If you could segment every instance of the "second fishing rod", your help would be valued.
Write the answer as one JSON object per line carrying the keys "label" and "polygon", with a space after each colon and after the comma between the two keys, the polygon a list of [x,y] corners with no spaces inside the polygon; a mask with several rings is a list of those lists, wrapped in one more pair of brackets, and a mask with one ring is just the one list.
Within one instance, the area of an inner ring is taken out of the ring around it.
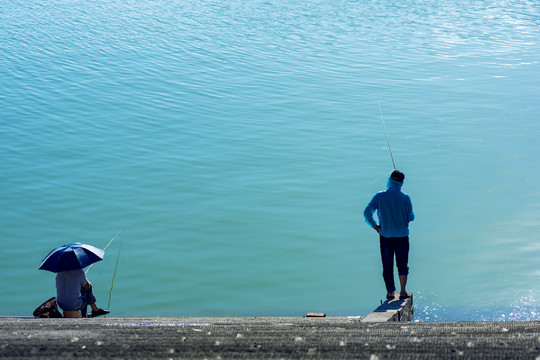
{"label": "second fishing rod", "polygon": [[387,129],[382,112],[381,107],[379,101],[378,104],[380,115],[381,121],[382,121],[386,137],[389,150],[394,170],[397,170],[394,159],[391,147],[389,140]]}

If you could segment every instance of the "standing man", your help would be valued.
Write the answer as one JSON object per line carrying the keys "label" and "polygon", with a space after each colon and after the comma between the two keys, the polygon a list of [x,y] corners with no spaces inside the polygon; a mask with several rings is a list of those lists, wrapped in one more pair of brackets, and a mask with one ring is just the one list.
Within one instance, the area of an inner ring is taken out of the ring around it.
{"label": "standing man", "polygon": [[[408,225],[415,218],[410,197],[401,190],[405,176],[400,170],[394,170],[388,180],[387,189],[379,192],[374,196],[364,210],[364,216],[367,223],[380,234],[380,246],[383,269],[383,276],[387,291],[387,299],[393,299],[395,290],[393,267],[393,259],[395,255],[397,265],[401,289],[400,294],[400,299],[404,299],[408,297],[406,290],[406,286],[408,273],[409,231]],[[374,221],[373,214],[377,212],[379,224]]]}

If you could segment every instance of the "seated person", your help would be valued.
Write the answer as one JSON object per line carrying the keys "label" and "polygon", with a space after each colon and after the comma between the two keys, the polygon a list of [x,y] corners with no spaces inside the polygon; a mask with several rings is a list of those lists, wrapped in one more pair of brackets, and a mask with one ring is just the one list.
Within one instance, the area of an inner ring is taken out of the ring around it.
{"label": "seated person", "polygon": [[96,298],[93,292],[92,286],[86,277],[85,272],[81,269],[58,272],[56,277],[57,299],[57,303],[64,313],[64,317],[87,317],[87,306],[90,305],[92,312],[90,317],[94,317],[108,314],[109,310],[103,310],[96,305]]}

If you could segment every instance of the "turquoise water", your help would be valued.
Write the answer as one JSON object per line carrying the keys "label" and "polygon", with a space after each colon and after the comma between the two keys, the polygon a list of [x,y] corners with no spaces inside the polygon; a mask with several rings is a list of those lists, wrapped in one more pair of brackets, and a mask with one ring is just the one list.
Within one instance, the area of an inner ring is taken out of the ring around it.
{"label": "turquoise water", "polygon": [[[37,269],[43,257],[54,247],[79,240],[104,248],[119,230],[119,236],[108,246],[105,259],[88,271],[101,307],[109,307],[115,316],[300,316],[313,311],[335,316],[368,314],[385,294],[376,233],[363,222],[362,210],[375,192],[384,188],[392,164],[379,111],[380,103],[397,167],[406,173],[404,191],[411,195],[417,219],[412,223],[409,290],[415,293],[416,320],[540,320],[539,297],[540,262],[539,115],[540,105],[540,4],[534,0],[484,1],[352,1],[340,0],[300,1],[34,1],[6,1],[0,4],[0,232],[1,315],[28,315],[54,292],[54,274]],[[117,274],[111,284],[118,255]]]}

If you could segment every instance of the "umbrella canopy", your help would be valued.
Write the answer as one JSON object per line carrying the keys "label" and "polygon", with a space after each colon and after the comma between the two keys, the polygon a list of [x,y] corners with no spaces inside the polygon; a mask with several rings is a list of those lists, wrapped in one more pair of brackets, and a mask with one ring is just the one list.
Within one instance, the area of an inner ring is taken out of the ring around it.
{"label": "umbrella canopy", "polygon": [[42,270],[47,270],[53,272],[58,272],[78,269],[82,269],[94,263],[103,259],[104,254],[104,250],[98,248],[91,245],[79,243],[64,245],[53,250],[44,258],[39,269]]}

